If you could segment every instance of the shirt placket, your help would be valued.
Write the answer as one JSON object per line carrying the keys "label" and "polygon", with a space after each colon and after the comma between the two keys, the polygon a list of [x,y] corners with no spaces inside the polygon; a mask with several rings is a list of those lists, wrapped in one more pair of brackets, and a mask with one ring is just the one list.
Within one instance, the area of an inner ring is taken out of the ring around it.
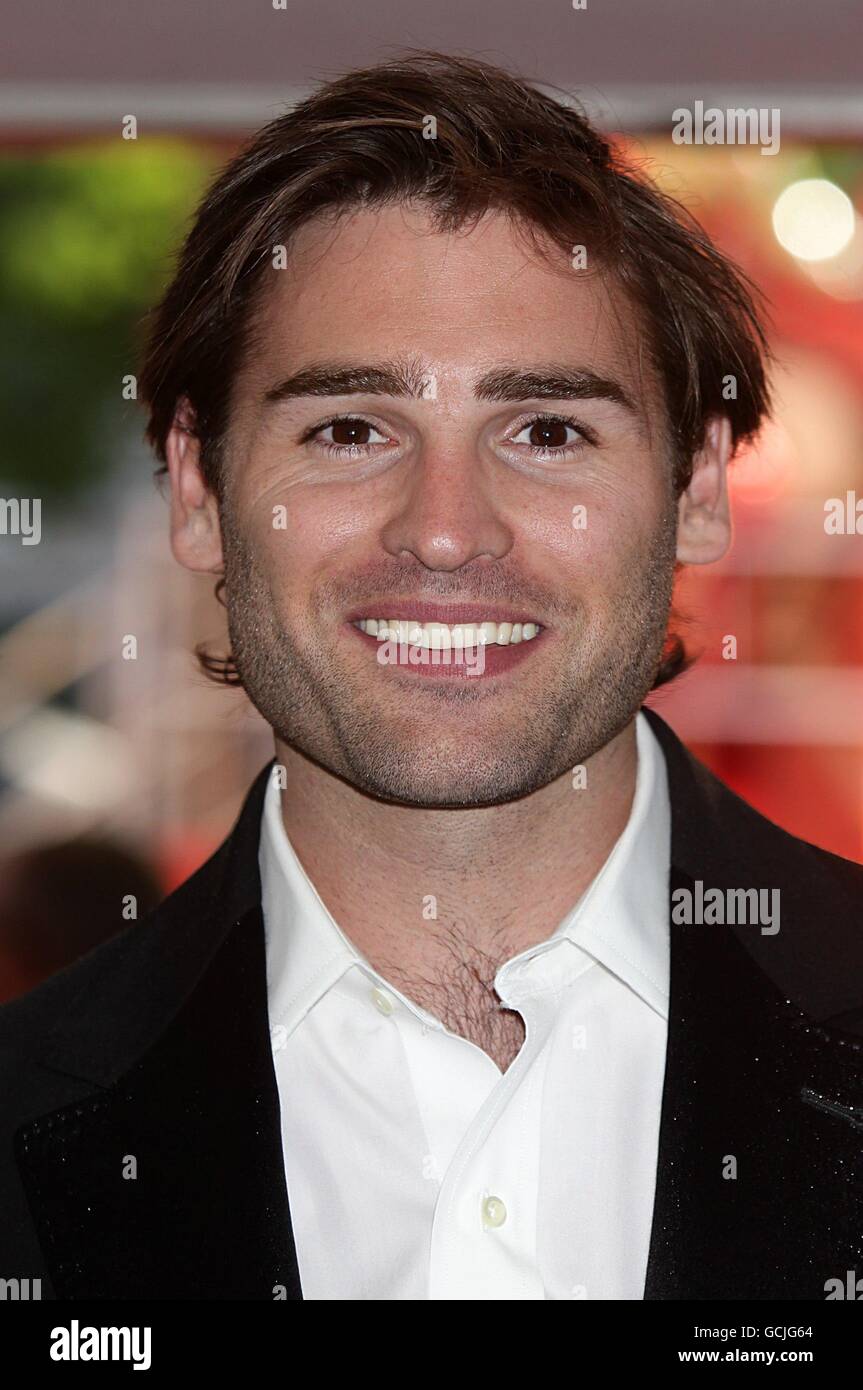
{"label": "shirt placket", "polygon": [[542,1077],[553,1006],[548,992],[529,993],[527,961],[499,980],[507,979],[506,1005],[521,1012],[527,1035],[518,1056],[502,1076],[494,1069],[497,1081],[466,1130],[443,1177],[435,1212],[430,1251],[429,1298],[450,1300],[543,1299],[542,1277],[536,1266],[536,1220],[541,1134]]}

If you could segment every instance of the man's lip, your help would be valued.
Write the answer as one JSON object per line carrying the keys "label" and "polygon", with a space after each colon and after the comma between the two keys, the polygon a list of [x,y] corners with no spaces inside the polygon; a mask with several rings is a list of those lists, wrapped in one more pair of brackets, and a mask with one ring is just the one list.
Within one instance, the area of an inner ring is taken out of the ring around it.
{"label": "man's lip", "polygon": [[494,604],[465,603],[446,605],[424,601],[384,600],[355,608],[346,615],[346,621],[353,623],[370,618],[378,619],[415,620],[421,623],[440,623],[449,626],[472,623],[477,624],[483,621],[517,623],[533,622],[543,627],[543,622],[530,611],[510,609]]}

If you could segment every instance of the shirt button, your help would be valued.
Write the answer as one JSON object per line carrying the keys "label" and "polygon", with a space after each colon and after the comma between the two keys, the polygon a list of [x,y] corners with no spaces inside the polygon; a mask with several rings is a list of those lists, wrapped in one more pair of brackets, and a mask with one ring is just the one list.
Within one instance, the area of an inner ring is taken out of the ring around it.
{"label": "shirt button", "polygon": [[503,1201],[494,1195],[484,1198],[482,1209],[483,1223],[486,1228],[498,1228],[505,1222],[507,1213]]}
{"label": "shirt button", "polygon": [[376,1008],[383,1014],[387,1016],[391,1015],[394,1009],[394,1005],[391,997],[378,987],[373,987],[371,991],[371,998]]}

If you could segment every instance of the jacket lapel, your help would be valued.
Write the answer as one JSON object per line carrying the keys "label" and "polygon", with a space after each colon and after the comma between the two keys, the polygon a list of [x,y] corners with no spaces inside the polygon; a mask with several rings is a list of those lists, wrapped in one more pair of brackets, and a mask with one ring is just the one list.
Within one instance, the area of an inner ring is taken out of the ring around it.
{"label": "jacket lapel", "polygon": [[[116,958],[75,1000],[44,1047],[42,1063],[56,1072],[90,1080],[92,1092],[23,1127],[16,1135],[16,1156],[55,1294],[59,1298],[273,1299],[302,1298],[285,1183],[278,1095],[269,1036],[264,935],[257,864],[257,841],[267,768],[253,786],[233,834],[215,857],[153,917],[116,944]],[[155,1039],[142,1047],[142,1026]]]}
{"label": "jacket lapel", "polygon": [[[689,755],[667,726],[648,714],[665,750],[672,804],[672,863],[669,887],[671,958],[669,1024],[652,1234],[644,1297],[648,1299],[825,1299],[825,1282],[862,1265],[860,1198],[863,1105],[863,1039],[840,1033],[825,1022],[860,994],[860,942],[844,963],[853,973],[849,982],[835,952],[838,933],[831,931],[827,951],[820,925],[825,919],[853,928],[860,912],[824,872],[801,872],[801,850],[783,854],[784,833],[760,820]],[[671,918],[676,889],[694,890],[698,878],[706,888],[777,887],[782,891],[780,931],[769,936],[756,925],[679,924]]]}
{"label": "jacket lapel", "polygon": [[58,1298],[272,1299],[301,1297],[282,1160],[279,1107],[268,1032],[261,917],[252,909],[229,933],[198,985],[167,1030],[118,1083],[30,1125],[17,1136],[17,1154]]}

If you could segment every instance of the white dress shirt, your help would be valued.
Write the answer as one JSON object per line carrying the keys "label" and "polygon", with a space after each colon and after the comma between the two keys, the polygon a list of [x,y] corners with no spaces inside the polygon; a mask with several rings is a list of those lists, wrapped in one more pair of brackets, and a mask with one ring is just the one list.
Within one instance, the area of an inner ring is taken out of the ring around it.
{"label": "white dress shirt", "polygon": [[495,975],[495,989],[506,1006],[521,1013],[527,1035],[518,1055],[504,1073],[480,1047],[453,1032],[379,975],[335,923],[299,862],[283,827],[278,784],[272,777],[266,795],[260,847],[269,1009],[287,1185],[303,1295],[305,1299],[452,1300],[544,1299],[635,1300],[643,1298],[654,1198],[667,1025],[670,811],[664,757],[644,716],[636,717],[638,768],[634,799],[627,824],[598,875],[549,938],[504,962]]}

